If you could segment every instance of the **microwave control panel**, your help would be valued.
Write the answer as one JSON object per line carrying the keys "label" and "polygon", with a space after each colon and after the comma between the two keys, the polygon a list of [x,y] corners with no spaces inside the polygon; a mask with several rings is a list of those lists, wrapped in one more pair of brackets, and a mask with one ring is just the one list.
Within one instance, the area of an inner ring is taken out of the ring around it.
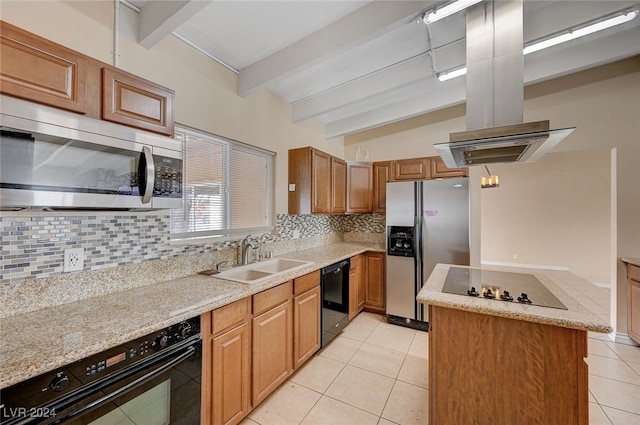
{"label": "microwave control panel", "polygon": [[154,197],[161,197],[180,198],[182,195],[182,160],[178,159],[159,156],[154,155],[155,171],[155,176],[153,194]]}

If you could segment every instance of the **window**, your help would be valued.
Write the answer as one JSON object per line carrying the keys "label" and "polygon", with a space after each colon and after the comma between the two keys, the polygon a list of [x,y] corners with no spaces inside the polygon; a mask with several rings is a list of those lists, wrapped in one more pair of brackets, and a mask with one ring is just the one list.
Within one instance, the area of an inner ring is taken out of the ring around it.
{"label": "window", "polygon": [[273,203],[274,205],[273,161],[274,153],[220,137],[188,129],[176,127],[176,137],[184,141],[184,192],[182,209],[171,210],[171,239],[188,239],[242,234],[272,230],[274,226]]}

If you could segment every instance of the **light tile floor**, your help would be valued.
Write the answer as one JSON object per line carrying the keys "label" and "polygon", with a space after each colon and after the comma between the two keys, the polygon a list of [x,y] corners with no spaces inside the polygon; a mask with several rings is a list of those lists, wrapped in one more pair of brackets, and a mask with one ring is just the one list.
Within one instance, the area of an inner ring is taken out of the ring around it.
{"label": "light tile floor", "polygon": [[[316,355],[249,415],[240,425],[280,425],[295,424],[358,425],[427,424],[428,376],[428,339],[426,333],[388,324],[383,316],[362,312],[348,326],[341,335]],[[589,357],[590,425],[640,425],[640,348],[613,342],[608,335],[589,333]],[[585,286],[585,281],[567,278],[564,289],[608,321],[609,291],[592,285]]]}

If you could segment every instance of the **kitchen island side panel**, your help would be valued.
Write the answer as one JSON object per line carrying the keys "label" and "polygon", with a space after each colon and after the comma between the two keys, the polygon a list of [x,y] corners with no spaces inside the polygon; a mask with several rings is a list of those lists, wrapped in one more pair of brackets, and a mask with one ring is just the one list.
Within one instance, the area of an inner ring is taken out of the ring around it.
{"label": "kitchen island side panel", "polygon": [[586,331],[536,323],[435,306],[430,306],[431,328],[429,335],[429,404],[431,425],[463,424],[496,425],[528,424],[555,425],[588,424],[588,383]]}

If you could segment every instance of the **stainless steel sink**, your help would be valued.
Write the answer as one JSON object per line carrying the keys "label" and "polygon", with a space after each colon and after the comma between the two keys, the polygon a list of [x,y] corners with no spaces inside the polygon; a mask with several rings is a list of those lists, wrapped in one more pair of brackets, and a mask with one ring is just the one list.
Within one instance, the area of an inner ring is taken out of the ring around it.
{"label": "stainless steel sink", "polygon": [[272,277],[276,277],[281,274],[301,268],[313,262],[281,258],[277,258],[269,260],[236,267],[223,271],[215,275],[214,277],[248,284],[253,284],[261,282]]}

